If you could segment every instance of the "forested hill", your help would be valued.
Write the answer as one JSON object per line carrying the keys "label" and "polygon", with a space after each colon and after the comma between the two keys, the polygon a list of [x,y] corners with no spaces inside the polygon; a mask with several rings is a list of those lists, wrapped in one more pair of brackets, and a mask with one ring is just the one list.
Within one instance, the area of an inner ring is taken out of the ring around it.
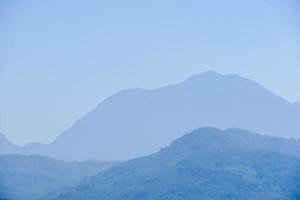
{"label": "forested hill", "polygon": [[300,168],[299,154],[300,150],[300,143],[295,140],[289,140],[255,134],[243,130],[229,129],[224,131],[213,128],[202,128],[186,135],[175,141],[169,146],[154,154],[129,161],[82,182],[73,188],[62,192],[55,200],[63,200],[97,199],[106,200],[169,200],[173,199],[186,200],[204,199],[208,200],[219,199],[232,199],[255,200],[259,199],[278,200],[285,200],[297,199],[297,188],[299,188]]}

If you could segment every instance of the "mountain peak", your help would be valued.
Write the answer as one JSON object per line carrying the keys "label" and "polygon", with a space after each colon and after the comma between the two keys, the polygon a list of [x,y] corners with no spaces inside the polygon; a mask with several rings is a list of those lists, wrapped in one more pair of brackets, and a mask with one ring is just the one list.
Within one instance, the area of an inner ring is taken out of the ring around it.
{"label": "mountain peak", "polygon": [[199,75],[213,76],[223,76],[223,75],[216,71],[212,70],[208,70]]}
{"label": "mountain peak", "polygon": [[187,83],[191,85],[197,85],[200,83],[202,83],[206,85],[208,84],[208,85],[212,83],[222,83],[220,84],[229,83],[233,83],[234,85],[238,84],[239,85],[241,84],[246,85],[250,85],[262,88],[264,88],[264,87],[254,81],[251,80],[234,73],[226,74],[222,74],[215,71],[210,70],[202,73],[193,75],[186,79],[183,83]]}
{"label": "mountain peak", "polygon": [[198,80],[207,79],[219,79],[225,76],[215,71],[211,70],[208,71],[206,71],[200,74],[196,74],[189,77],[185,82],[193,82]]}
{"label": "mountain peak", "polygon": [[264,87],[254,81],[239,75],[234,73],[224,74],[222,74],[218,72],[211,70],[209,70],[202,73],[193,75],[186,79],[184,82],[188,82],[205,81],[209,81],[207,82],[219,80],[234,81],[232,80],[239,81],[243,81],[245,82],[254,84],[261,87]]}
{"label": "mountain peak", "polygon": [[[225,129],[221,129],[210,127],[203,127],[205,128],[200,128],[188,133],[174,141],[167,149],[171,152],[177,151],[181,152],[184,148],[184,152],[189,152],[209,150],[209,151],[214,150],[218,151],[220,149],[232,149],[255,150],[266,150],[288,155],[293,156],[299,157],[300,141],[293,139],[285,139],[277,137],[257,134],[244,129],[234,128]],[[281,146],[277,147],[280,142]]]}

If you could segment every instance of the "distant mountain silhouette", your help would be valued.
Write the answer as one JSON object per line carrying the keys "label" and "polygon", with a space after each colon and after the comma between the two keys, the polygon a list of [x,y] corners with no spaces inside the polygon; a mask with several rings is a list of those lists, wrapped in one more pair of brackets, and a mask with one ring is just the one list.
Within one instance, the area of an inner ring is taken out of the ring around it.
{"label": "distant mountain silhouette", "polygon": [[19,151],[19,147],[10,142],[4,135],[0,133],[0,155],[2,154],[6,154],[15,153]]}
{"label": "distant mountain silhouette", "polygon": [[300,141],[291,140],[253,134],[247,131],[236,129],[229,129],[224,131],[213,128],[201,128],[182,137],[157,153],[123,163],[104,172],[83,181],[78,185],[63,191],[56,196],[55,200],[76,200],[87,199],[94,200],[98,199],[105,200],[171,200],[176,199],[181,200],[210,199],[233,199],[254,200],[258,199],[279,200],[296,200],[298,189],[300,185]]}
{"label": "distant mountain silhouette", "polygon": [[103,101],[98,107],[80,119],[70,128],[61,134],[53,143],[48,145],[38,144],[32,144],[22,149],[24,153],[36,153],[48,155],[58,158],[70,160],[77,159],[123,160],[149,154],[168,144],[183,133],[193,130],[199,127],[209,126],[221,128],[244,128],[255,132],[284,137],[300,137],[300,111],[298,104],[293,104],[274,94],[255,82],[234,74],[223,75],[210,71],[202,74],[193,76],[181,83],[151,90],[139,89],[130,89],[119,92]]}
{"label": "distant mountain silhouette", "polygon": [[83,178],[94,175],[100,171],[107,169],[119,163],[117,162],[105,162],[95,161],[73,162],[69,162],[52,159],[48,157],[40,156],[5,155],[0,155],[0,199],[23,200],[37,200],[46,196],[48,197],[57,190],[59,190],[63,187],[69,186],[77,183]]}

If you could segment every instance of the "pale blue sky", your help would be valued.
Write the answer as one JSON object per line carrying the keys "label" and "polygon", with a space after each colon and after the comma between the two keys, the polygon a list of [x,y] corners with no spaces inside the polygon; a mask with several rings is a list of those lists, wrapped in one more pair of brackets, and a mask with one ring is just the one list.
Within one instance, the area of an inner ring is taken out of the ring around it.
{"label": "pale blue sky", "polygon": [[122,89],[132,87],[153,88],[181,81],[190,76],[208,70],[215,70],[221,73],[236,73],[255,80],[291,102],[300,101],[300,4],[298,0],[217,0],[195,1],[187,0],[177,1],[173,0],[117,1],[65,1],[61,0],[47,1],[29,1],[1,0],[0,5],[0,109],[0,131],[15,143],[20,144],[31,142],[50,142],[77,119],[92,109],[106,97]]}

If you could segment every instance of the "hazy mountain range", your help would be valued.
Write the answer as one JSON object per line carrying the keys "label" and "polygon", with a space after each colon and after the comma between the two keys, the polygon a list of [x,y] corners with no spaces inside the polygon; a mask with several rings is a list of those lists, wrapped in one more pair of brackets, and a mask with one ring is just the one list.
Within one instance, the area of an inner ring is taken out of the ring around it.
{"label": "hazy mountain range", "polygon": [[120,162],[102,162],[98,161],[70,162],[52,159],[48,157],[42,156],[7,155],[0,155],[0,199],[19,200],[37,200],[45,197],[49,197],[57,191],[64,187],[66,187],[75,184],[84,178],[94,175],[100,171],[107,169],[119,163]]}
{"label": "hazy mountain range", "polygon": [[64,132],[51,144],[30,144],[16,151],[19,153],[48,155],[59,159],[74,160],[96,159],[105,160],[124,160],[152,153],[167,145],[173,140],[185,133],[200,127],[210,126],[221,128],[242,128],[268,135],[299,138],[300,134],[300,103],[291,103],[267,90],[262,86],[248,79],[233,74],[223,75],[210,71],[202,74],[193,76],[181,83],[151,90],[139,89],[132,89],[124,90],[113,95],[102,102],[96,108],[80,119],[71,127]]}
{"label": "hazy mountain range", "polygon": [[236,129],[221,130],[213,128],[202,128],[185,135],[175,141],[169,146],[152,155],[128,161],[83,181],[75,186],[61,191],[54,199],[59,200],[73,200],[90,199],[113,200],[171,200],[176,199],[193,200],[204,199],[208,200],[223,199],[234,199],[253,200],[257,199],[280,200],[299,200],[300,182],[300,141],[284,139],[254,134],[247,131]]}

